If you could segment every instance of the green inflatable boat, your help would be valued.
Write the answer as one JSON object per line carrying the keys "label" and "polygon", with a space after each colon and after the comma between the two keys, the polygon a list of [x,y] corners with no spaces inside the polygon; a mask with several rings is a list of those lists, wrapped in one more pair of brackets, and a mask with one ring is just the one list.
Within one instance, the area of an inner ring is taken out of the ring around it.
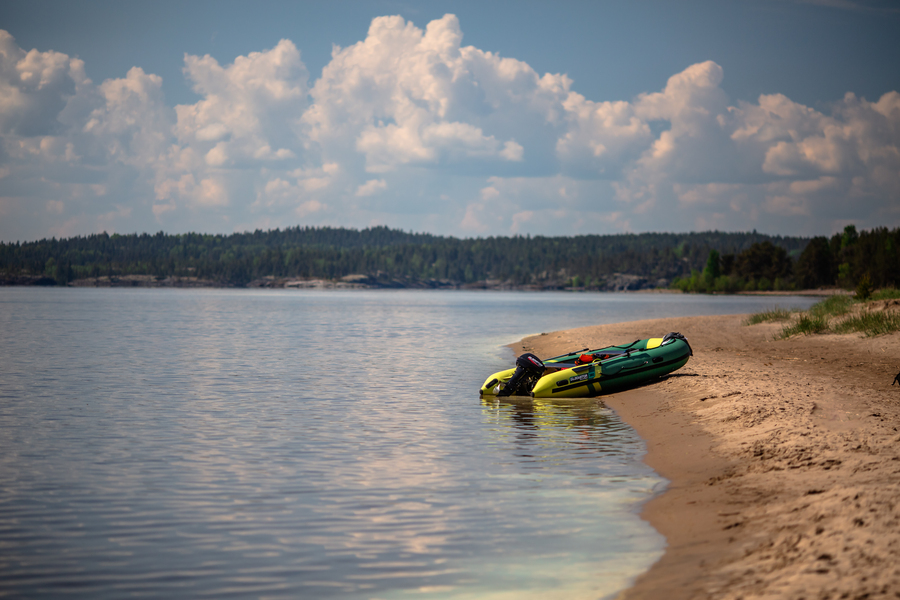
{"label": "green inflatable boat", "polygon": [[686,338],[679,333],[673,332],[662,337],[638,340],[629,344],[609,347],[593,350],[583,350],[543,360],[528,352],[517,358],[515,367],[494,374],[487,378],[480,391],[481,396],[532,396],[538,398],[564,398],[591,397],[636,386],[670,373],[684,366],[692,355],[692,350]]}

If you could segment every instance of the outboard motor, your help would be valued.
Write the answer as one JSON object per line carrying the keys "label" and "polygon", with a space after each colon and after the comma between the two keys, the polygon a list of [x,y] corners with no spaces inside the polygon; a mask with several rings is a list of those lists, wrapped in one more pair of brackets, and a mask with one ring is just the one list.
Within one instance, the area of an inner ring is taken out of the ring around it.
{"label": "outboard motor", "polygon": [[530,393],[534,386],[543,374],[544,368],[543,362],[535,355],[527,352],[516,359],[516,370],[506,385],[497,395],[502,397],[514,395],[526,395]]}
{"label": "outboard motor", "polygon": [[691,347],[686,337],[680,333],[676,332],[670,332],[664,336],[663,340],[661,345],[664,345],[671,340],[678,339],[684,341],[687,345],[691,356],[693,356],[693,352]]}

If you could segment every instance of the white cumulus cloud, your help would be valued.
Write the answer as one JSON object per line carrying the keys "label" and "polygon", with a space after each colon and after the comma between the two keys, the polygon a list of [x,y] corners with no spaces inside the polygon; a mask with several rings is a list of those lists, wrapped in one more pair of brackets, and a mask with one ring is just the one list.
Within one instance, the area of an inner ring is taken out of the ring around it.
{"label": "white cumulus cloud", "polygon": [[136,65],[121,77],[93,84],[81,60],[51,49],[21,49],[10,34],[0,29],[0,236],[9,240],[98,231],[215,230],[314,224],[361,227],[377,224],[456,235],[551,234],[711,228],[809,234],[828,233],[851,221],[862,227],[900,223],[900,93],[893,91],[873,100],[849,94],[824,108],[812,109],[781,94],[763,95],[752,101],[730,99],[721,86],[729,75],[712,60],[690,65],[653,89],[632,98],[586,98],[564,72],[540,74],[525,62],[464,44],[462,28],[454,15],[447,15],[421,28],[399,16],[376,17],[363,40],[334,52],[319,78],[311,82],[297,46],[290,39],[223,64],[210,56],[184,55],[184,76],[200,98],[193,104],[171,106],[165,101],[161,78]]}
{"label": "white cumulus cloud", "polygon": [[358,187],[355,195],[359,197],[371,196],[387,189],[387,182],[383,179],[372,179]]}
{"label": "white cumulus cloud", "polygon": [[[461,45],[462,33],[455,15],[448,15],[429,24],[424,31],[400,17],[381,17],[373,21],[366,39],[347,48],[337,50],[311,91],[314,102],[304,117],[310,137],[319,144],[323,154],[334,160],[356,162],[361,158],[367,172],[388,172],[407,165],[447,168],[472,161],[519,162],[526,151],[513,134],[515,128],[508,113],[510,96],[517,92],[527,95],[540,88],[540,78],[526,65]],[[512,89],[505,83],[511,83],[519,89]]]}

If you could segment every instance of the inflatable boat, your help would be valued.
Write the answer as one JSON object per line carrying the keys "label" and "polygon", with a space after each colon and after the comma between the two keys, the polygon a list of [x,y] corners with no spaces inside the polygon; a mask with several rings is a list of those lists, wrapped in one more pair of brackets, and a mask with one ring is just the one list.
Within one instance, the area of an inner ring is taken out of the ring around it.
{"label": "inflatable boat", "polygon": [[564,398],[591,397],[636,386],[670,373],[684,366],[692,355],[692,350],[686,338],[679,333],[671,332],[660,338],[652,338],[635,341],[629,344],[590,350],[586,349],[543,360],[528,352],[517,358],[515,367],[488,376],[480,391],[481,396],[530,396],[538,398]]}

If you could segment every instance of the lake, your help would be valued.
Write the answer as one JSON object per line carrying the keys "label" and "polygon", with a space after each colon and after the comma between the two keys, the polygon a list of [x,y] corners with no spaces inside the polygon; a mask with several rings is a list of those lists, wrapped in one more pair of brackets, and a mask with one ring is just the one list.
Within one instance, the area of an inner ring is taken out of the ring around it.
{"label": "lake", "polygon": [[643,464],[644,442],[599,400],[481,401],[477,390],[488,374],[512,365],[514,356],[504,345],[533,333],[604,323],[673,316],[757,312],[774,306],[807,308],[816,299],[793,297],[462,291],[337,291],[0,288],[0,595],[34,598],[209,597],[215,598],[482,599],[608,598],[623,588],[662,555],[665,540],[638,517],[639,505],[663,489],[666,482]]}

